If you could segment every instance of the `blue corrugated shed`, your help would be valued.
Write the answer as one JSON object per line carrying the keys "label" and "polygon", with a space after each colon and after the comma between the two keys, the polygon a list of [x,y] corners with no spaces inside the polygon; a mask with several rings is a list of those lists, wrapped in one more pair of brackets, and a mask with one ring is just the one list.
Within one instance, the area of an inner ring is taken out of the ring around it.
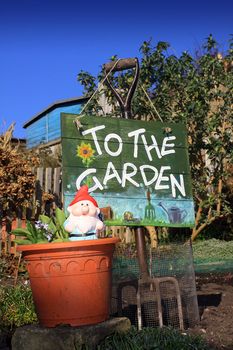
{"label": "blue corrugated shed", "polygon": [[60,122],[60,113],[72,113],[76,114],[80,113],[83,105],[87,102],[88,98],[80,97],[66,100],[58,101],[54,103],[41,112],[36,115],[24,124],[23,126],[26,130],[27,147],[32,148],[38,146],[42,144],[46,144],[60,139],[61,135]]}

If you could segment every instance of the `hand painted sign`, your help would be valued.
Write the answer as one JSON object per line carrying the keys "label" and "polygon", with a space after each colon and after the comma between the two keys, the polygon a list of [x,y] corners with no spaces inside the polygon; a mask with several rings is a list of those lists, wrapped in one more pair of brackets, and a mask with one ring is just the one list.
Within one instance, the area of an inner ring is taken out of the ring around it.
{"label": "hand painted sign", "polygon": [[191,182],[185,126],[181,124],[172,124],[157,122],[147,122],[114,118],[94,117],[87,116],[80,118],[81,125],[78,130],[75,125],[77,115],[67,114],[61,114],[62,132],[63,182],[64,199],[66,208],[70,203],[79,187],[83,184],[87,184],[90,191],[97,201],[100,207],[108,208],[108,214],[104,221],[106,225],[144,226],[149,225],[154,226],[191,227],[194,223],[194,208],[191,189]]}

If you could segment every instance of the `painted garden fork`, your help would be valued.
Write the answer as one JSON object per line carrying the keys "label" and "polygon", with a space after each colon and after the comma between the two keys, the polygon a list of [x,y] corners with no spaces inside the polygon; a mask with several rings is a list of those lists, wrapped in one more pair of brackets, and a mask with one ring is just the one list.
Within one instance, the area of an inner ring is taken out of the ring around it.
{"label": "painted garden fork", "polygon": [[147,194],[147,199],[148,203],[145,208],[145,219],[152,220],[156,219],[155,218],[155,209],[153,205],[151,203],[150,191],[148,189]]}

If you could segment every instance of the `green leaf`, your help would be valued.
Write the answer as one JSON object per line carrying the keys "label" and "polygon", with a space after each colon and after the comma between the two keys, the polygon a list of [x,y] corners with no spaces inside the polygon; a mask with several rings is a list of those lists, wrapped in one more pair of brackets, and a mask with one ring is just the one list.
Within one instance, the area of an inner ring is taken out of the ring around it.
{"label": "green leaf", "polygon": [[63,226],[66,219],[66,215],[65,215],[64,211],[57,207],[55,211],[55,225],[56,223],[57,232],[56,233],[59,238],[63,239],[67,239],[68,237],[68,233],[65,231],[64,226]]}
{"label": "green leaf", "polygon": [[13,230],[12,229],[11,233],[17,236],[27,236],[32,234],[26,229],[21,228],[17,228]]}
{"label": "green leaf", "polygon": [[19,245],[25,245],[32,244],[32,241],[27,239],[16,239],[13,241]]}
{"label": "green leaf", "polygon": [[29,221],[28,220],[26,225],[27,229],[32,237],[35,238],[37,237],[37,232],[35,227],[34,224],[33,224]]}
{"label": "green leaf", "polygon": [[55,213],[56,221],[62,226],[64,223],[66,219],[66,215],[65,215],[64,211],[57,207],[55,211]]}
{"label": "green leaf", "polygon": [[24,241],[30,241],[30,243],[36,243],[37,239],[32,232],[30,232],[26,229],[18,228],[14,230],[13,229],[12,234],[13,234],[17,236],[25,237]]}
{"label": "green leaf", "polygon": [[42,213],[39,217],[39,221],[40,221],[45,224],[49,224],[51,222],[51,218],[45,215],[42,215]]}
{"label": "green leaf", "polygon": [[40,221],[45,224],[48,224],[48,229],[52,231],[54,235],[54,233],[55,233],[57,229],[56,225],[53,221],[52,218],[45,215],[40,215],[39,218]]}

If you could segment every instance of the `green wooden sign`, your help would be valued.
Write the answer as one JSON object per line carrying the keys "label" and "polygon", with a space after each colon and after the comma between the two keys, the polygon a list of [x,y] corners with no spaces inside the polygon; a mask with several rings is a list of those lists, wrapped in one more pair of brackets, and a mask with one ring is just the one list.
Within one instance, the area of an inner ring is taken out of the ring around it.
{"label": "green wooden sign", "polygon": [[194,226],[194,208],[192,196],[190,169],[188,159],[187,137],[184,124],[176,124],[156,122],[147,122],[123,119],[86,116],[80,118],[81,127],[77,128],[75,122],[78,116],[73,114],[67,114],[61,113],[63,173],[63,187],[65,207],[71,202],[78,188],[83,184],[87,184],[92,195],[97,201],[100,208],[104,208],[105,217],[104,221],[106,225],[144,226],[148,225],[155,226],[190,227]]}

